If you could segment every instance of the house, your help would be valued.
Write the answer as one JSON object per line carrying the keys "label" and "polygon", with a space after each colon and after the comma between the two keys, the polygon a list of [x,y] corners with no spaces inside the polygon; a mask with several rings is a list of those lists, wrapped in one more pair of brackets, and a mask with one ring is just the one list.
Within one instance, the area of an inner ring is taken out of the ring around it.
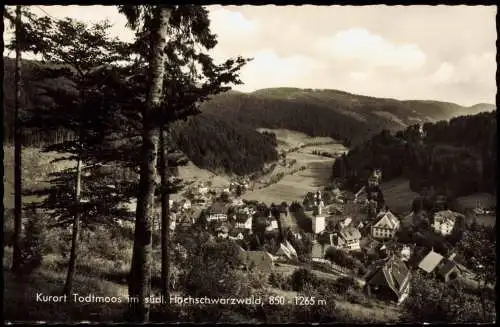
{"label": "house", "polygon": [[208,210],[207,221],[227,221],[228,217],[227,216],[227,207],[224,203],[218,202],[216,202],[212,204],[212,205]]}
{"label": "house", "polygon": [[427,273],[431,273],[436,269],[443,259],[442,255],[431,250],[420,262],[417,267],[423,270],[423,271]]}
{"label": "house", "polygon": [[268,217],[268,226],[266,227],[266,231],[269,232],[274,231],[279,229],[277,220],[273,217],[272,216]]}
{"label": "house", "polygon": [[234,240],[243,240],[245,235],[245,230],[238,228],[234,228],[229,232],[228,237],[229,239]]}
{"label": "house", "polygon": [[252,223],[253,221],[252,216],[242,213],[237,213],[236,216],[236,222],[235,227],[247,230],[252,230]]}
{"label": "house", "polygon": [[346,247],[346,243],[342,237],[340,237],[339,233],[332,233],[328,236],[330,236],[330,245],[337,248],[344,248]]}
{"label": "house", "polygon": [[458,217],[463,215],[457,213],[450,210],[443,210],[435,213],[433,217],[433,221],[432,226],[433,230],[437,233],[444,236],[451,234],[455,226]]}
{"label": "house", "polygon": [[170,213],[170,230],[173,231],[175,230],[177,221],[177,217],[176,213]]}
{"label": "house", "polygon": [[460,273],[459,269],[457,265],[453,260],[454,259],[444,258],[440,266],[437,271],[437,277],[446,282],[456,278]]}
{"label": "house", "polygon": [[189,199],[185,199],[181,201],[181,210],[183,211],[191,209],[192,205],[191,201]]}
{"label": "house", "polygon": [[410,279],[411,273],[405,263],[395,256],[392,256],[385,259],[375,262],[364,277],[366,282],[365,289],[368,295],[374,295],[383,300],[394,302],[398,304],[402,303],[410,293]]}
{"label": "house", "polygon": [[339,231],[339,235],[341,239],[342,239],[344,244],[344,248],[351,251],[354,250],[360,250],[360,243],[361,235],[358,229],[352,226],[348,226],[343,228]]}
{"label": "house", "polygon": [[218,238],[227,239],[229,235],[228,232],[229,232],[227,227],[224,224],[216,229],[216,234]]}
{"label": "house", "polygon": [[388,239],[392,238],[400,227],[400,223],[397,217],[388,210],[379,213],[376,218],[376,223],[371,226],[371,234],[373,238],[378,239]]}
{"label": "house", "polygon": [[288,259],[292,259],[297,258],[297,253],[293,246],[290,244],[288,240],[286,240],[286,241],[280,244],[280,248],[278,250],[275,255],[278,256],[285,257]]}
{"label": "house", "polygon": [[197,191],[199,195],[207,195],[209,192],[209,187],[203,183],[199,185]]}
{"label": "house", "polygon": [[274,264],[274,258],[269,252],[265,251],[246,251],[241,248],[240,257],[242,262],[246,269],[251,270],[257,270],[265,273],[269,273],[273,270]]}
{"label": "house", "polygon": [[411,255],[411,250],[409,246],[405,245],[404,244],[400,252],[401,259],[403,262],[407,262],[410,259]]}

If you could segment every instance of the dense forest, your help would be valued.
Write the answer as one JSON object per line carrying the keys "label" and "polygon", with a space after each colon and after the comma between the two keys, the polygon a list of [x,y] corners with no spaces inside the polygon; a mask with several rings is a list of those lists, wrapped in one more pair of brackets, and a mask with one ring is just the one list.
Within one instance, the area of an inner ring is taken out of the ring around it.
{"label": "dense forest", "polygon": [[276,149],[276,135],[269,133],[259,133],[245,125],[227,121],[221,118],[208,114],[203,114],[188,121],[184,126],[174,133],[173,138],[180,148],[192,162],[198,166],[217,172],[232,172],[239,175],[249,174],[261,169],[264,163],[278,160],[278,155]]}
{"label": "dense forest", "polygon": [[[177,126],[173,133],[173,139],[180,150],[194,163],[202,168],[224,173],[247,174],[261,170],[265,163],[277,160],[276,143],[276,137],[272,134],[261,134],[254,129],[242,124],[231,122],[224,118],[209,114],[204,114],[200,116],[191,118],[186,122]],[[5,57],[4,100],[4,137],[7,142],[11,142],[13,135],[13,116],[14,100],[13,61]],[[38,62],[25,60],[23,64],[24,95],[22,107],[25,115],[35,103],[51,101],[38,94],[39,86],[31,82],[31,77]],[[24,128],[24,146],[38,146],[44,142],[72,138],[69,132],[47,128],[42,135]],[[43,80],[44,86],[49,85],[53,88],[70,88],[68,81],[63,78]]]}
{"label": "dense forest", "polygon": [[447,121],[440,121],[436,123],[427,123],[423,125],[424,134],[420,136],[418,126],[414,125],[394,134],[384,130],[368,141],[354,148],[347,154],[338,159],[333,167],[333,177],[342,181],[348,187],[355,189],[366,179],[372,168],[381,168],[383,172],[383,179],[388,180],[399,177],[409,178],[412,190],[417,192],[430,187],[453,196],[461,196],[479,192],[496,192],[496,156],[497,152],[496,133],[497,129],[495,112],[485,112],[474,115],[460,116]]}

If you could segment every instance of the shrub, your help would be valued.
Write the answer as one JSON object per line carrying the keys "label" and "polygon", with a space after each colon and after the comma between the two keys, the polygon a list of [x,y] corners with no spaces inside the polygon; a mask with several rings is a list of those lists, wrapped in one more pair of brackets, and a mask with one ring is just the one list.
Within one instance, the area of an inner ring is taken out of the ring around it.
{"label": "shrub", "polygon": [[28,215],[25,227],[25,236],[21,244],[21,265],[20,270],[22,273],[29,274],[39,267],[41,266],[43,258],[43,242],[44,244],[46,233],[42,218],[33,211]]}
{"label": "shrub", "polygon": [[373,307],[372,303],[371,302],[365,295],[358,291],[352,290],[352,289],[347,292],[345,296],[346,300],[350,302],[355,304],[359,304],[369,308]]}
{"label": "shrub", "polygon": [[[293,308],[294,316],[294,320],[299,323],[305,322],[310,323],[329,323],[338,321],[337,316],[338,316],[335,299],[333,298],[332,294],[323,288],[318,288],[309,283],[304,286],[304,291],[297,295],[309,298],[314,297],[316,302],[315,305],[298,305]],[[318,301],[327,301],[321,304]]]}
{"label": "shrub", "polygon": [[310,284],[314,286],[320,285],[319,284],[319,280],[315,274],[310,270],[306,268],[299,268],[295,270],[291,276],[291,282],[292,290],[295,291],[302,291],[304,288],[306,284]]}
{"label": "shrub", "polygon": [[360,287],[359,286],[354,278],[350,277],[340,277],[340,278],[333,282],[330,286],[332,290],[336,293],[341,294],[345,293],[352,289],[357,289]]}
{"label": "shrub", "polygon": [[269,284],[273,287],[283,290],[287,291],[292,290],[291,278],[283,275],[284,274],[272,272],[269,276]]}
{"label": "shrub", "polygon": [[12,246],[13,244],[14,228],[14,210],[12,209],[4,209],[4,246]]}

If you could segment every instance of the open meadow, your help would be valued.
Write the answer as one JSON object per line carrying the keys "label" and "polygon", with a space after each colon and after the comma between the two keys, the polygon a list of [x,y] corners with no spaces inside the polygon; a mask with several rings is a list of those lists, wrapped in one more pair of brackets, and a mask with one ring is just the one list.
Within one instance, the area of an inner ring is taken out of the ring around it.
{"label": "open meadow", "polygon": [[262,133],[262,132],[266,132],[275,133],[278,145],[278,151],[287,150],[307,144],[330,143],[337,143],[339,142],[330,137],[313,137],[303,133],[286,129],[274,129],[260,128],[256,130]]}
{"label": "open meadow", "polygon": [[[335,143],[318,146],[306,146],[293,152],[287,153],[287,160],[296,160],[295,165],[288,170],[290,171],[295,167],[300,167],[304,166],[306,170],[301,170],[292,174],[287,174],[280,180],[276,183],[266,187],[245,193],[242,197],[248,200],[256,200],[267,204],[276,203],[297,201],[302,202],[305,195],[327,185],[331,177],[332,168],[335,158],[324,157],[311,154],[312,150],[321,147],[322,151],[341,154],[345,152],[346,148],[340,144]],[[289,142],[288,145],[290,149],[295,144],[306,144],[318,142],[333,142],[334,140],[330,138],[312,138],[301,133],[278,130],[280,137],[283,141]]]}

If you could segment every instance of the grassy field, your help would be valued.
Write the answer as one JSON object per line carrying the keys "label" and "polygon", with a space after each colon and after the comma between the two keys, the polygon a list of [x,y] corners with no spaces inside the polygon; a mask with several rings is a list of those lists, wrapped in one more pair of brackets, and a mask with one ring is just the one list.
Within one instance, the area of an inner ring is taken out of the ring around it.
{"label": "grassy field", "polygon": [[248,200],[256,200],[268,204],[275,203],[298,201],[302,202],[303,198],[308,192],[312,192],[328,184],[328,179],[330,175],[333,160],[329,161],[320,162],[308,162],[306,170],[298,172],[292,175],[287,175],[277,183],[261,189],[246,193],[242,197]]}
{"label": "grassy field", "polygon": [[403,214],[408,213],[411,209],[412,201],[420,195],[409,188],[409,181],[406,179],[395,179],[393,180],[382,183],[381,188],[384,195],[384,199],[390,210],[397,214]]}
{"label": "grassy field", "polygon": [[[339,143],[316,146],[307,146],[296,151],[287,154],[287,160],[297,160],[296,164],[287,171],[298,167],[305,166],[305,170],[297,172],[293,174],[287,174],[277,183],[271,185],[264,188],[245,193],[243,198],[250,200],[256,200],[267,204],[276,203],[298,201],[302,202],[305,195],[327,185],[331,176],[332,166],[335,161],[334,158],[323,157],[311,154],[314,149],[320,149],[327,152],[334,153],[343,153],[347,149]],[[277,133],[277,138],[287,144],[288,149],[300,144],[306,144],[316,142],[333,142],[334,140],[330,138],[313,138],[301,133],[284,130],[267,130]],[[286,170],[280,169],[286,173]]]}
{"label": "grassy field", "polygon": [[287,150],[291,148],[297,147],[304,144],[319,143],[323,143],[334,142],[339,143],[339,142],[329,137],[312,137],[303,133],[295,131],[284,129],[272,129],[260,128],[256,131],[263,132],[271,132],[275,134],[277,139],[278,145],[278,151],[283,150]]}

